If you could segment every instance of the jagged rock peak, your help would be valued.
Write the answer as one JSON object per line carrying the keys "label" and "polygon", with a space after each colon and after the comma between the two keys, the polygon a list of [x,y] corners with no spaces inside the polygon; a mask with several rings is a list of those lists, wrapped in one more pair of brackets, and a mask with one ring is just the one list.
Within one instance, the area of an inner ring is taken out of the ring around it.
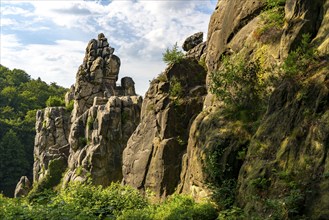
{"label": "jagged rock peak", "polygon": [[83,63],[79,68],[76,77],[76,82],[74,88],[74,98],[75,102],[73,115],[73,119],[81,115],[93,105],[95,97],[101,97],[108,98],[112,96],[132,96],[136,95],[134,85],[134,81],[129,77],[124,77],[121,81],[121,86],[117,86],[116,84],[118,77],[121,64],[120,58],[114,54],[114,49],[109,44],[107,39],[103,33],[100,33],[97,40],[95,39],[90,40],[87,46]]}

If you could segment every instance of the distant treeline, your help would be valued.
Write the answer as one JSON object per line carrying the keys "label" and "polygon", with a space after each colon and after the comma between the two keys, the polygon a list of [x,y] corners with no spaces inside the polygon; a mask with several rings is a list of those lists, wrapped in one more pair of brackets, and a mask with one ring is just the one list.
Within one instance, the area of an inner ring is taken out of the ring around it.
{"label": "distant treeline", "polygon": [[25,71],[17,69],[10,70],[0,64],[0,191],[8,196],[12,196],[16,185],[22,175],[27,175],[31,180],[33,167],[33,151],[35,131],[35,125],[36,111],[46,107],[46,102],[50,96],[63,99],[66,89],[53,83],[49,85],[40,79],[32,79]]}

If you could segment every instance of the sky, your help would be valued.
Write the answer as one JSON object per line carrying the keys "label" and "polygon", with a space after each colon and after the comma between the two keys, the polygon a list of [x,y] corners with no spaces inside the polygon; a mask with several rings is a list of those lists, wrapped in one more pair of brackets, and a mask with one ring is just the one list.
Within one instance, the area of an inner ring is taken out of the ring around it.
{"label": "sky", "polygon": [[143,96],[149,87],[149,82],[163,71],[166,66],[162,60],[162,55],[166,48],[170,48],[177,42],[180,46],[188,36],[200,31],[204,32],[204,39],[206,39],[208,25],[210,17],[216,6],[217,0],[104,0],[92,1],[88,0],[82,1],[76,0],[72,1],[66,0],[59,1],[51,0],[28,1],[14,0],[9,1],[0,0],[1,11],[0,16],[1,33],[0,40],[0,64],[11,69],[15,68],[24,70],[35,79],[39,77],[48,83],[55,82],[59,85],[69,88],[74,83],[77,70],[82,63],[87,43],[93,38],[97,39],[98,33],[104,33],[110,44],[115,50],[114,54],[120,57],[121,63],[119,78],[126,76],[132,77],[135,82],[136,93]]}

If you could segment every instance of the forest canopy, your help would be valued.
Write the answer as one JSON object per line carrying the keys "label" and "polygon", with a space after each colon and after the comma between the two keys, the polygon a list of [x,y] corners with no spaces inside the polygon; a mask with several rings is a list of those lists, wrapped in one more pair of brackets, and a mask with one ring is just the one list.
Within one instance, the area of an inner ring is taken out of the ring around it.
{"label": "forest canopy", "polygon": [[46,107],[46,103],[49,97],[56,97],[62,100],[67,89],[60,86],[55,83],[48,84],[40,79],[32,79],[25,71],[17,69],[11,70],[4,66],[0,65],[0,191],[9,196],[13,196],[13,191],[22,174],[32,178],[33,154],[33,149],[35,132],[34,128],[35,124],[36,111]]}

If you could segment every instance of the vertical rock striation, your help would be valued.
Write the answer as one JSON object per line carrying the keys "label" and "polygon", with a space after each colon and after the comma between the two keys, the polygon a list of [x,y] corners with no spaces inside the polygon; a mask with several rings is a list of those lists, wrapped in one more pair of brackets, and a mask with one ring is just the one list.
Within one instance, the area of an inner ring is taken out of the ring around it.
{"label": "vertical rock striation", "polygon": [[180,177],[182,156],[186,152],[186,148],[190,126],[194,118],[202,109],[203,97],[206,91],[205,86],[205,70],[193,59],[186,59],[178,63],[169,65],[167,69],[157,78],[152,81],[150,87],[145,96],[142,107],[141,121],[137,128],[128,141],[127,146],[124,151],[123,156],[123,182],[139,189],[142,191],[150,190],[155,193],[157,198],[162,198],[173,193],[179,182]]}

